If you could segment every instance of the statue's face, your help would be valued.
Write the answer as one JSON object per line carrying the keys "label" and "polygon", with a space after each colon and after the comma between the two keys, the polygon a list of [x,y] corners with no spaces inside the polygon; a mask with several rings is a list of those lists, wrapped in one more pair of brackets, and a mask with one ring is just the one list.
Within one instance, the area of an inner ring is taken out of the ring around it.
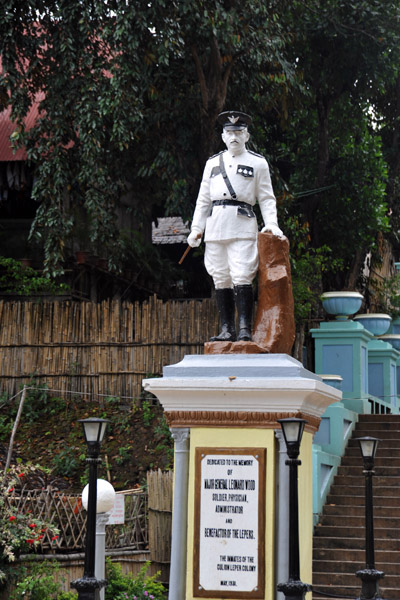
{"label": "statue's face", "polygon": [[228,150],[234,155],[240,154],[244,151],[246,143],[250,137],[247,128],[240,130],[224,129],[222,134],[222,138]]}

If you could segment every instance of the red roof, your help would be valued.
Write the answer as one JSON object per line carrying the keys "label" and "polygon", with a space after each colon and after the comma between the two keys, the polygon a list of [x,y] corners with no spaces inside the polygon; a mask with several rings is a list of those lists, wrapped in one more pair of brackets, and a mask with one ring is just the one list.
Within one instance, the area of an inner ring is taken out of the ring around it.
{"label": "red roof", "polygon": [[[16,130],[16,124],[10,121],[11,107],[9,107],[0,113],[0,161],[17,161],[26,160],[27,156],[24,147],[14,152],[11,145],[10,138],[11,134]],[[34,102],[24,120],[26,128],[29,129],[34,125],[38,115],[38,108],[39,102]]]}

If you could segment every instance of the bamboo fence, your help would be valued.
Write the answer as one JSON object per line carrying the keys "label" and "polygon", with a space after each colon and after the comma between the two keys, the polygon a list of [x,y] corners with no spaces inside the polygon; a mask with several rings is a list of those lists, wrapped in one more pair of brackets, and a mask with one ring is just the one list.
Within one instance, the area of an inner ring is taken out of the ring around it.
{"label": "bamboo fence", "polygon": [[34,302],[0,301],[0,393],[15,394],[23,384],[34,381],[47,384],[50,390],[83,394],[93,399],[106,395],[135,398],[140,396],[142,379],[150,375],[161,375],[163,366],[178,362],[187,354],[202,354],[204,342],[217,332],[217,313],[214,301],[210,299],[181,301],[173,300],[164,302],[154,296],[143,302],[105,301],[101,303],[60,301],[38,303]]}
{"label": "bamboo fence", "polygon": [[170,562],[171,546],[172,503],[173,483],[173,471],[163,473],[159,468],[157,471],[148,471],[147,476],[148,498],[149,524],[149,545],[151,561],[159,563],[166,563]]}
{"label": "bamboo fence", "polygon": [[[49,489],[44,490],[34,490],[14,491],[5,497],[8,507],[17,513],[28,514],[35,518],[41,519],[49,524],[49,528],[42,531],[42,538],[39,543],[36,552],[43,553],[75,552],[84,550],[86,537],[86,512],[82,506],[81,495]],[[118,525],[106,525],[106,548],[140,551],[148,550],[148,522],[149,518],[147,509],[148,495],[143,491],[136,490],[123,493],[125,501],[125,513],[124,524]],[[152,493],[158,496],[157,488],[152,488]],[[56,529],[58,534],[54,535]]]}

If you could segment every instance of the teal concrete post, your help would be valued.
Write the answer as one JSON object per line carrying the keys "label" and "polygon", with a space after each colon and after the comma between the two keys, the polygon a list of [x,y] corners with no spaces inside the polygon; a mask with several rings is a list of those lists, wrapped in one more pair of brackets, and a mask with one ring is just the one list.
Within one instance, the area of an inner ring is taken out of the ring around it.
{"label": "teal concrete post", "polygon": [[377,398],[377,406],[375,412],[387,412],[398,413],[399,409],[397,402],[397,377],[396,368],[400,357],[400,353],[391,344],[378,339],[374,339],[368,343],[368,370],[369,394]]}
{"label": "teal concrete post", "polygon": [[371,412],[368,400],[368,343],[373,339],[373,335],[360,324],[351,320],[339,321],[322,322],[319,329],[312,329],[311,334],[315,341],[315,373],[320,374],[333,374],[342,376],[343,405],[347,408],[361,414]]}

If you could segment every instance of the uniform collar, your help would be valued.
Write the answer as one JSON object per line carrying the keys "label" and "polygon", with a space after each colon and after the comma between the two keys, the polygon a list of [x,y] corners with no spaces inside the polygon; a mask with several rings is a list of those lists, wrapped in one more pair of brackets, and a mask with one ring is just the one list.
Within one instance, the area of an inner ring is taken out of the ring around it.
{"label": "uniform collar", "polygon": [[238,154],[233,154],[228,150],[224,151],[227,153],[228,157],[232,159],[236,159],[242,157],[247,154],[247,149],[245,148],[242,153]]}

